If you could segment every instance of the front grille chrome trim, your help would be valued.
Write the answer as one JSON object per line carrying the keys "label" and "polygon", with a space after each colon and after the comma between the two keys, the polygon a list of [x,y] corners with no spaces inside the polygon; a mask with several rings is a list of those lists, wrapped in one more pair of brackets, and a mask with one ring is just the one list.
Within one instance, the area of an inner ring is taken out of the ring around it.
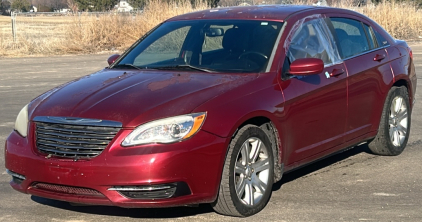
{"label": "front grille chrome trim", "polygon": [[119,128],[123,127],[121,122],[105,120],[97,119],[82,118],[68,117],[45,116],[38,116],[33,118],[33,122],[37,122],[54,123],[61,124],[78,125],[91,126],[95,126],[112,127]]}
{"label": "front grille chrome trim", "polygon": [[118,122],[102,120],[88,119],[69,117],[54,117],[38,116],[33,119],[35,126],[35,130],[36,146],[39,152],[52,156],[76,159],[89,159],[100,155],[121,129],[122,123]]}
{"label": "front grille chrome trim", "polygon": [[[39,150],[49,152],[54,152],[60,154],[78,155],[84,154],[87,155],[96,155],[99,153],[97,152],[84,152],[80,151],[76,152],[68,151],[63,151],[55,149],[49,149],[41,147],[38,147]],[[53,154],[56,155],[58,154]]]}

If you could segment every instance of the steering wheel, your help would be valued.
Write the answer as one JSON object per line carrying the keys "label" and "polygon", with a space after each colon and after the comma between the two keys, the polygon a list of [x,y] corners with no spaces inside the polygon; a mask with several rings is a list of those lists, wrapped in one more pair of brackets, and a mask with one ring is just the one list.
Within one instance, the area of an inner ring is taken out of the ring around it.
{"label": "steering wheel", "polygon": [[247,51],[249,52],[245,52],[240,55],[239,54],[239,59],[240,59],[245,56],[248,55],[252,54],[261,56],[263,58],[266,60],[269,58],[264,54],[256,51]]}

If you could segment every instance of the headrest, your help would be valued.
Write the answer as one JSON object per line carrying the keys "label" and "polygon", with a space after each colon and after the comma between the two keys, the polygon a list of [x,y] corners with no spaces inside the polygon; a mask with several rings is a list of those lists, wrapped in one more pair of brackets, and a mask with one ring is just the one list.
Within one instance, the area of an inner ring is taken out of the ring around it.
{"label": "headrest", "polygon": [[349,36],[346,31],[342,30],[344,29],[336,28],[335,31],[339,40],[341,41],[343,39],[347,39]]}
{"label": "headrest", "polygon": [[253,51],[257,51],[263,53],[268,56],[273,48],[273,43],[274,43],[277,36],[277,31],[272,26],[268,25],[261,25],[257,27],[253,30],[253,34],[252,38],[253,42],[252,49]]}
{"label": "headrest", "polygon": [[224,36],[223,35],[222,45],[224,49],[234,51],[243,51],[246,49],[247,45],[247,37],[243,31],[241,29],[237,28],[233,28],[226,30]]}

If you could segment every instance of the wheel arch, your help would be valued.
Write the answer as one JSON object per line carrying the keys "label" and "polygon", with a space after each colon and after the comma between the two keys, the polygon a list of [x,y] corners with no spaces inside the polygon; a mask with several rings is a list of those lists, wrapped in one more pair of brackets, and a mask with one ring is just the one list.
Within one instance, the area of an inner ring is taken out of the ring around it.
{"label": "wheel arch", "polygon": [[282,161],[282,154],[281,143],[277,128],[274,123],[271,119],[267,117],[262,115],[257,115],[259,116],[254,116],[242,121],[237,127],[234,132],[232,138],[234,138],[237,133],[239,129],[246,125],[254,125],[262,129],[266,133],[270,140],[272,146],[271,148],[273,153],[274,163],[274,183],[280,181],[282,177],[284,167]]}
{"label": "wheel arch", "polygon": [[406,87],[408,94],[409,104],[412,110],[413,106],[412,102],[413,100],[413,95],[411,91],[412,90],[410,84],[410,80],[407,80],[403,78],[399,78],[401,79],[396,79],[396,80],[391,87],[399,87],[403,86]]}

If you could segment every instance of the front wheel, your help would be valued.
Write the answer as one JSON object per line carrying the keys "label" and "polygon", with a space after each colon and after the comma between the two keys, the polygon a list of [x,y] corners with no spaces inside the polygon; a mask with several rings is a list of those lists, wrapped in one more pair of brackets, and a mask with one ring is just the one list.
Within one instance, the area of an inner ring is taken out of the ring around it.
{"label": "front wheel", "polygon": [[240,129],[230,145],[223,170],[219,193],[216,201],[213,205],[214,210],[221,214],[242,217],[249,216],[257,213],[263,209],[269,200],[271,195],[274,175],[274,161],[271,143],[265,132],[260,128],[253,125],[246,125]]}
{"label": "front wheel", "polygon": [[399,87],[392,87],[389,92],[386,99],[383,110],[378,132],[377,136],[367,145],[374,154],[389,156],[393,156],[401,154],[406,146],[409,136],[410,131],[411,115],[409,98],[407,90],[404,86]]}

